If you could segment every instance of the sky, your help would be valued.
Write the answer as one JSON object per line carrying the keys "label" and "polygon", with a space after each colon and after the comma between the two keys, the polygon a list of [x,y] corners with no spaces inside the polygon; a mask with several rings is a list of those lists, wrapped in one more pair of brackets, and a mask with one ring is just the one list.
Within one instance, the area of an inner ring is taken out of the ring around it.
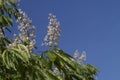
{"label": "sky", "polygon": [[27,13],[30,18],[32,19],[33,23],[36,27],[36,37],[37,45],[42,51],[43,47],[41,45],[43,39],[47,32],[48,18],[48,14],[51,13],[57,16],[58,21],[60,21],[62,31],[61,34],[59,47],[66,52],[71,55],[73,55],[73,54],[76,49],[81,53],[83,52],[81,51],[86,51],[87,57],[86,62],[95,66],[99,69],[99,72],[97,76],[98,80],[120,80],[120,75],[119,77],[120,69],[120,62],[119,64],[120,58],[120,0],[71,0],[21,0],[21,4],[20,8]]}

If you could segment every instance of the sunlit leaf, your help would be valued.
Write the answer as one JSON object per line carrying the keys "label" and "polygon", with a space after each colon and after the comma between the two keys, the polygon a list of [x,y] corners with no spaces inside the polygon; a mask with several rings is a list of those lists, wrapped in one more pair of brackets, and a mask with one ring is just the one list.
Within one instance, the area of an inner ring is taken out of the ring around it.
{"label": "sunlit leaf", "polygon": [[53,62],[56,60],[56,54],[55,56],[54,52],[50,51],[47,51],[46,53],[50,61]]}

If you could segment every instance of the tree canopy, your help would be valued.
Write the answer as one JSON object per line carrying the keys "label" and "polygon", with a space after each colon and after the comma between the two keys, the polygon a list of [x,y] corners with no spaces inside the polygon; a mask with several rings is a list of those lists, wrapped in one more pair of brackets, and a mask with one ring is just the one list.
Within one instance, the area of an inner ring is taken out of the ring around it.
{"label": "tree canopy", "polygon": [[[67,53],[58,47],[61,30],[60,29],[60,24],[57,20],[55,15],[49,14],[49,18],[48,31],[47,35],[46,35],[42,45],[49,47],[49,49],[39,53],[35,54],[33,50],[36,48],[35,41],[35,28],[32,24],[32,22],[25,12],[20,9],[19,8],[18,3],[20,3],[16,0],[0,0],[0,80],[96,80],[95,76],[96,77],[98,70],[96,67],[90,64],[84,64],[84,61],[86,57],[85,53],[82,54],[82,56],[77,56],[79,55],[78,52],[75,52],[74,56],[71,56]],[[15,26],[13,26],[13,21],[16,20],[19,24],[19,28],[18,26],[19,33],[16,35],[14,35],[14,39],[11,39],[7,36],[6,31],[7,31],[11,32],[11,28]],[[39,54],[41,55],[36,55]]]}

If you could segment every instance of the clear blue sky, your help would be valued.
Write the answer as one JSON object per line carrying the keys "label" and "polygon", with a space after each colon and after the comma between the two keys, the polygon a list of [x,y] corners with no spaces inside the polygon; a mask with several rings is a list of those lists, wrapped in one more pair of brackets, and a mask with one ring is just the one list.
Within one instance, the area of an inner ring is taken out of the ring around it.
{"label": "clear blue sky", "polygon": [[[98,75],[98,80],[120,80],[120,32],[120,0],[116,1],[117,0],[21,0],[21,8],[30,16],[33,21],[33,23],[36,27],[37,35],[37,45],[41,45],[43,39],[47,31],[48,19],[48,14],[51,13],[55,14],[60,22],[62,31],[60,44],[60,48],[72,55],[77,48],[81,54],[84,49],[87,53],[87,59],[86,63],[89,63],[94,65],[98,67],[100,71]],[[42,47],[39,48],[42,49]]]}

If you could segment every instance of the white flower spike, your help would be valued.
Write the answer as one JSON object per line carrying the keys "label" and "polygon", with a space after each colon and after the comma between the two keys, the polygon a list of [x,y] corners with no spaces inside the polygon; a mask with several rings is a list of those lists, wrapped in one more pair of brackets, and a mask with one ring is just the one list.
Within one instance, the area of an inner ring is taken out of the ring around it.
{"label": "white flower spike", "polygon": [[44,39],[44,42],[41,44],[43,45],[51,47],[57,47],[59,42],[60,34],[61,30],[60,29],[60,24],[57,20],[55,15],[49,14],[48,20],[49,18],[48,32]]}

